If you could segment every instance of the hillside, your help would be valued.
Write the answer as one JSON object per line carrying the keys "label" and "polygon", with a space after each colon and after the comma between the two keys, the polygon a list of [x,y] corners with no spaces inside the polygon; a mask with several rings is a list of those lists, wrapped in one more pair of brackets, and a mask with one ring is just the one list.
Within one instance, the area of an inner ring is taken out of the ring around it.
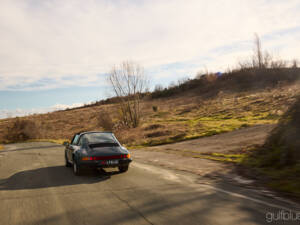
{"label": "hillside", "polygon": [[[145,96],[141,104],[142,117],[141,126],[137,128],[126,128],[118,127],[119,116],[119,112],[116,104],[109,104],[109,102],[81,108],[19,118],[13,118],[0,120],[0,142],[4,143],[12,141],[12,130],[22,129],[31,134],[24,139],[70,139],[74,133],[84,130],[103,130],[99,121],[100,112],[105,112],[116,126],[114,130],[120,141],[128,146],[147,146],[156,145],[197,138],[203,136],[208,136],[258,124],[275,124],[293,103],[296,97],[300,92],[299,84],[295,81],[290,82],[285,79],[284,82],[277,79],[272,85],[265,85],[253,78],[253,74],[245,75],[244,80],[251,80],[252,85],[245,89],[245,84],[237,74],[236,79],[232,79],[228,76],[224,75],[223,77],[212,82],[207,79],[211,89],[203,94],[201,88],[203,78],[192,82],[199,82],[198,86],[189,89],[181,88],[183,86],[174,87],[177,91],[164,97],[154,96]],[[224,86],[224,80],[229,80],[230,85]],[[30,124],[21,124],[20,121],[25,121]],[[190,85],[191,81],[187,81],[184,85]],[[238,86],[237,79],[243,82]],[[255,82],[261,85],[254,86]],[[19,124],[15,124],[17,120]]]}

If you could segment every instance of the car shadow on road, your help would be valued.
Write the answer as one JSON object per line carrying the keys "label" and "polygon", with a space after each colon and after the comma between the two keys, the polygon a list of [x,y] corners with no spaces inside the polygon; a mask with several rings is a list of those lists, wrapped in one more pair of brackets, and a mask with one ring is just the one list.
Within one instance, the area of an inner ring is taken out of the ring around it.
{"label": "car shadow on road", "polygon": [[66,168],[65,166],[52,166],[50,167],[46,167],[29,170],[24,171],[16,173],[6,179],[0,180],[0,190],[14,190],[33,189],[53,187],[72,185],[83,184],[90,184],[94,183],[103,182],[109,179],[113,176],[121,173],[116,171],[112,171],[98,170],[100,171],[93,170],[89,170],[83,171],[82,176],[75,176],[70,168]]}

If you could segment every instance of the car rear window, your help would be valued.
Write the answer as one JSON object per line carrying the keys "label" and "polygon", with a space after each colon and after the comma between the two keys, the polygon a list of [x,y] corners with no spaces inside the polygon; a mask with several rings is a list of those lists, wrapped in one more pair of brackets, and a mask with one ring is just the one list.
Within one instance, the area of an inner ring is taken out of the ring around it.
{"label": "car rear window", "polygon": [[116,144],[117,142],[113,134],[111,133],[86,133],[88,134],[84,134],[81,138],[83,142],[86,142],[90,144],[111,143],[112,143]]}

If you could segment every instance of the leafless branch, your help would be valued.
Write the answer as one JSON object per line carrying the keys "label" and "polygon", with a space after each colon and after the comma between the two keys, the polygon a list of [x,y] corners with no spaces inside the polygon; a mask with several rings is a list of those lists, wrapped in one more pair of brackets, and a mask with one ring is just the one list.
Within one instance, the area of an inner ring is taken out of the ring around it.
{"label": "leafless branch", "polygon": [[141,115],[140,110],[140,104],[141,94],[147,91],[149,86],[149,79],[145,76],[143,68],[139,65],[133,62],[125,61],[118,66],[114,66],[110,72],[108,80],[116,97],[118,97],[120,102],[120,108],[123,122],[128,126],[137,127],[139,124]]}

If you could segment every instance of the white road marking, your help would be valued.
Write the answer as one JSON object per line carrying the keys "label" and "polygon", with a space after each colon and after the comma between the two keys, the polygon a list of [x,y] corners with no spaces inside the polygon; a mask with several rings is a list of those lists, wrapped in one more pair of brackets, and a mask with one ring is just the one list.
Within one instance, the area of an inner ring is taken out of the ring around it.
{"label": "white road marking", "polygon": [[[249,200],[266,206],[279,209],[281,210],[290,211],[294,213],[300,213],[300,211],[295,210],[278,204],[269,203],[265,201],[261,200],[246,196],[245,195],[236,193],[219,188],[217,188],[213,186],[204,184],[199,184],[202,186],[204,186],[215,190],[229,195],[232,196]],[[294,204],[296,204],[295,202]]]}
{"label": "white road marking", "polygon": [[[284,202],[288,203],[293,204],[296,206],[297,210],[286,207],[282,205],[271,203],[241,194],[229,191],[219,188],[212,186],[214,185],[204,184],[195,184],[192,179],[187,179],[187,177],[182,175],[177,174],[169,170],[154,166],[135,162],[131,165],[134,167],[137,167],[148,171],[152,173],[157,174],[166,179],[174,181],[179,182],[183,180],[190,180],[192,184],[189,184],[199,190],[199,186],[204,187],[220,192],[224,193],[231,196],[244,199],[267,206],[272,208],[276,208],[280,210],[291,211],[289,212],[296,213],[300,213],[299,208],[300,210],[300,206],[293,202],[285,200]],[[187,184],[187,182],[184,183]]]}

